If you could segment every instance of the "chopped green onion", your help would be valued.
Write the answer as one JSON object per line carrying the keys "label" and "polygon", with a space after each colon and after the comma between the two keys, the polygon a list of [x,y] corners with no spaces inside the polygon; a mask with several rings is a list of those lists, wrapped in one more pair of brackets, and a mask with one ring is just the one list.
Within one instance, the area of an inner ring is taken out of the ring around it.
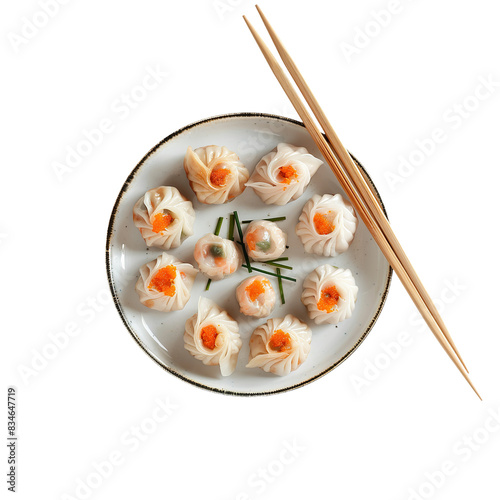
{"label": "chopped green onion", "polygon": [[222,225],[224,217],[219,217],[214,233],[217,237],[219,235]]}
{"label": "chopped green onion", "polygon": [[265,241],[260,241],[256,243],[256,245],[261,251],[265,252],[269,250],[271,246],[271,242],[269,241],[267,241],[263,240]]}
{"label": "chopped green onion", "polygon": [[282,304],[285,304],[285,298],[283,289],[282,278],[281,272],[279,268],[277,270],[278,279],[278,283],[281,299]]}
{"label": "chopped green onion", "polygon": [[213,257],[225,257],[225,255],[223,247],[219,245],[211,245],[210,248],[210,252]]}
{"label": "chopped green onion", "polygon": [[234,241],[234,223],[235,219],[234,214],[230,214],[229,222],[228,237],[229,240]]}
{"label": "chopped green onion", "polygon": [[[275,273],[258,268],[252,267],[250,267],[243,263],[242,267],[244,267],[250,270],[249,272],[254,271],[268,275],[276,277],[279,276]],[[282,275],[281,277],[282,279],[291,281],[296,282],[296,279],[291,277]]]}
{"label": "chopped green onion", "polygon": [[286,220],[286,216],[282,216],[280,217],[268,218],[264,219],[260,219],[246,220],[242,221],[242,224],[248,224],[250,223],[254,221],[252,220],[263,220],[267,221],[276,222]]}
{"label": "chopped green onion", "polygon": [[233,213],[239,236],[244,256],[247,268],[249,273],[253,272],[252,271],[250,262],[246,249],[244,244],[243,246],[243,234],[240,223],[239,218],[237,211],[234,211]]}

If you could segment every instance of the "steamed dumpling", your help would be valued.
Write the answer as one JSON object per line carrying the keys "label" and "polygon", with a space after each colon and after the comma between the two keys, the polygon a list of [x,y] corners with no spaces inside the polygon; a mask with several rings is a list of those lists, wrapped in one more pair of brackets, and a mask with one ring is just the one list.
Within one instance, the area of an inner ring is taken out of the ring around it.
{"label": "steamed dumpling", "polygon": [[238,354],[242,344],[239,333],[238,323],[214,302],[201,296],[198,303],[198,312],[188,319],[185,325],[184,346],[196,359],[200,360],[206,365],[220,365],[220,371],[223,376],[231,375],[235,370]]}
{"label": "steamed dumpling", "polygon": [[336,256],[346,251],[353,239],[357,226],[357,219],[354,209],[349,201],[344,199],[340,194],[332,195],[326,194],[322,196],[316,194],[305,204],[296,227],[296,233],[302,241],[306,252],[327,256]]}
{"label": "steamed dumpling", "polygon": [[240,312],[248,316],[260,318],[268,316],[273,310],[276,300],[276,294],[269,280],[262,276],[258,275],[246,279],[236,288],[236,295],[240,308]]}
{"label": "steamed dumpling", "polygon": [[266,155],[260,160],[246,185],[252,187],[257,195],[267,204],[283,205],[300,197],[308,185],[312,177],[323,162],[309,153],[306,148],[284,143],[279,143],[276,149]]}
{"label": "steamed dumpling", "polygon": [[242,264],[242,255],[240,250],[234,242],[220,237],[213,234],[207,234],[196,243],[194,251],[194,257],[201,271],[212,279],[217,280],[222,279],[238,270]]}
{"label": "steamed dumpling", "polygon": [[133,222],[139,230],[147,245],[167,249],[179,247],[184,238],[192,235],[195,217],[195,213],[191,202],[186,199],[175,187],[167,186],[160,186],[147,192],[138,200],[133,209]]}
{"label": "steamed dumpling", "polygon": [[254,220],[248,226],[244,236],[244,242],[249,256],[255,261],[266,261],[278,258],[283,254],[286,248],[287,236],[274,222],[262,220]]}
{"label": "steamed dumpling", "polygon": [[295,370],[305,361],[309,353],[312,334],[311,329],[304,323],[292,315],[288,314],[283,318],[271,318],[263,325],[254,330],[250,339],[250,355],[247,367],[258,367],[267,372],[271,372],[278,375],[286,375]]}
{"label": "steamed dumpling", "polygon": [[189,147],[184,159],[184,168],[191,186],[199,201],[206,204],[221,204],[232,200],[243,192],[250,174],[235,152],[230,151],[225,147],[211,145],[193,150]]}
{"label": "steamed dumpling", "polygon": [[144,265],[140,269],[140,277],[136,284],[136,291],[142,304],[152,309],[165,312],[179,310],[184,308],[190,297],[190,293],[195,279],[198,272],[191,264],[182,262],[167,253],[162,253],[158,258]]}
{"label": "steamed dumpling", "polygon": [[301,299],[303,303],[307,308],[309,316],[317,324],[336,324],[350,317],[354,311],[358,290],[353,275],[349,269],[344,269],[325,264],[317,268],[306,277],[303,284],[303,291]]}

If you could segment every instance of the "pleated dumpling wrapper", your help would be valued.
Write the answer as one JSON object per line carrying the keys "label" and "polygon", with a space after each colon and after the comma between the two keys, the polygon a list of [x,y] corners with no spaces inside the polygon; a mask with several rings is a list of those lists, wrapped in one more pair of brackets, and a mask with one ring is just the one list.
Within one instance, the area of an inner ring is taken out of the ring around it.
{"label": "pleated dumpling wrapper", "polygon": [[253,188],[255,192],[265,204],[286,205],[290,200],[295,200],[301,196],[319,167],[323,162],[309,153],[306,148],[284,143],[278,143],[276,149],[266,155],[260,160],[246,185]]}
{"label": "pleated dumpling wrapper", "polygon": [[258,275],[247,278],[236,288],[236,295],[240,308],[240,312],[248,316],[262,318],[270,315],[275,305],[276,299],[276,294],[269,280],[262,276]]}
{"label": "pleated dumpling wrapper", "polygon": [[286,233],[281,230],[276,223],[270,221],[260,220],[254,220],[247,227],[244,237],[244,241],[249,257],[256,261],[269,261],[280,257],[286,249],[287,237]]}
{"label": "pleated dumpling wrapper", "polygon": [[191,264],[182,262],[171,255],[164,252],[156,259],[144,265],[140,269],[140,277],[136,284],[136,291],[142,304],[149,308],[165,312],[179,310],[183,309],[190,298],[190,293],[195,279],[198,272]]}
{"label": "pleated dumpling wrapper", "polygon": [[346,251],[353,240],[358,222],[354,209],[349,201],[344,199],[340,194],[332,195],[326,194],[322,196],[316,194],[306,203],[299,218],[299,222],[296,227],[296,233],[303,243],[306,252],[327,256],[336,256]]}
{"label": "pleated dumpling wrapper", "polygon": [[249,172],[236,154],[223,146],[210,145],[193,150],[190,146],[184,158],[184,168],[191,187],[201,203],[210,204],[222,204],[232,200],[243,192],[249,176]]}
{"label": "pleated dumpling wrapper", "polygon": [[219,280],[225,278],[239,269],[242,264],[242,253],[234,241],[222,238],[211,233],[209,233],[198,240],[195,246],[194,253],[194,257],[198,265],[201,272],[202,272],[213,280]]}
{"label": "pleated dumpling wrapper", "polygon": [[336,324],[352,316],[357,298],[358,290],[352,272],[348,269],[337,268],[330,265],[326,264],[318,267],[306,277],[303,283],[303,289],[301,300],[306,307],[310,318],[317,324]]}
{"label": "pleated dumpling wrapper", "polygon": [[198,312],[186,321],[184,337],[184,346],[195,358],[201,361],[206,365],[219,365],[222,376],[231,375],[235,370],[238,356],[242,343],[239,333],[238,323],[214,302],[201,296],[198,303]]}
{"label": "pleated dumpling wrapper", "polygon": [[161,186],[148,191],[138,200],[133,209],[133,222],[139,230],[147,245],[162,248],[166,250],[178,247],[185,238],[192,235],[195,218],[195,213],[191,202],[184,197],[175,187],[167,186]]}
{"label": "pleated dumpling wrapper", "polygon": [[247,367],[251,368],[258,367],[267,372],[282,376],[286,375],[295,370],[305,361],[309,353],[312,335],[311,329],[297,318],[289,314],[282,318],[271,318],[264,324],[255,329],[250,339],[250,355]]}

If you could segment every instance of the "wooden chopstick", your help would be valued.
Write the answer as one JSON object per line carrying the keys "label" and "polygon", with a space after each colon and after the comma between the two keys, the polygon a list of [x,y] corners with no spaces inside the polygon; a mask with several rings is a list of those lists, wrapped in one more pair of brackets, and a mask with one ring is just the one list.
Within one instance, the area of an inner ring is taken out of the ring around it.
{"label": "wooden chopstick", "polygon": [[393,248],[370,210],[370,204],[360,195],[353,182],[316,125],[279,64],[261,38],[247,19],[243,16],[245,21],[273,72],[286,93],[327,162],[337,177],[342,187],[348,196],[385,256],[397,274],[431,330],[443,348],[480,399],[480,397],[459,358],[450,345],[447,339],[409,275],[400,259]]}
{"label": "wooden chopstick", "polygon": [[258,5],[256,5],[257,10],[287,69],[313,112],[324,132],[335,154],[348,173],[360,195],[366,202],[376,221],[381,228],[385,236],[399,257],[407,273],[425,302],[430,312],[438,324],[447,340],[459,358],[466,371],[468,370],[450,335],[448,330],[435,305],[419,278],[394,233],[378,201],[349,154],[339,139],[333,128],[297,67],[267,19]]}

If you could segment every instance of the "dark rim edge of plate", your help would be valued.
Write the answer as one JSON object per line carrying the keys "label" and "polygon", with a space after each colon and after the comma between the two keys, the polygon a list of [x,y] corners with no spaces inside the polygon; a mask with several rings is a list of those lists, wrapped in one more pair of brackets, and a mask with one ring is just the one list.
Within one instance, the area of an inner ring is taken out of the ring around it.
{"label": "dark rim edge of plate", "polygon": [[[122,197],[137,173],[150,156],[154,154],[157,150],[172,139],[188,130],[210,122],[234,118],[264,118],[287,122],[306,128],[303,123],[294,119],[273,114],[250,112],[241,112],[214,116],[184,126],[166,137],[149,150],[127,177],[119,192],[111,213],[107,231],[106,244],[106,256],[105,254],[107,278],[114,304],[124,325],[132,337],[146,354],[162,368],[178,378],[195,386],[220,394],[236,396],[267,396],[287,392],[306,385],[322,377],[333,370],[346,360],[359,346],[365,339],[375,324],[385,304],[392,278],[392,267],[388,265],[388,270],[385,287],[380,300],[378,308],[369,324],[354,346],[336,362],[318,374],[302,382],[283,388],[271,391],[255,392],[240,392],[214,388],[191,379],[168,367],[147,348],[128,323],[115,290],[114,280],[111,271],[110,253],[114,222]],[[386,210],[377,188],[368,173],[358,160],[350,153],[355,162],[362,170],[374,191],[386,216]]]}

